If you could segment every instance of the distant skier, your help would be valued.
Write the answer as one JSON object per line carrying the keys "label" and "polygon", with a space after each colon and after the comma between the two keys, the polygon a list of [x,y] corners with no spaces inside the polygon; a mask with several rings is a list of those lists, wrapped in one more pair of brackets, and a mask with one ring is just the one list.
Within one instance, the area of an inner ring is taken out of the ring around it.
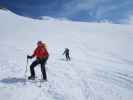
{"label": "distant skier", "polygon": [[29,79],[34,80],[35,78],[35,73],[34,69],[39,63],[41,66],[41,70],[43,77],[43,79],[47,81],[47,77],[46,72],[45,65],[48,59],[49,55],[48,50],[47,52],[46,46],[42,41],[38,41],[37,43],[37,47],[34,52],[31,56],[27,55],[27,59],[31,59],[35,57],[36,57],[36,60],[34,61],[33,62],[30,66],[31,77],[30,75],[28,78]]}
{"label": "distant skier", "polygon": [[67,62],[69,60],[70,62],[70,52],[68,51],[71,51],[67,48],[65,48],[65,52],[64,50],[63,55],[67,56],[66,57]]}

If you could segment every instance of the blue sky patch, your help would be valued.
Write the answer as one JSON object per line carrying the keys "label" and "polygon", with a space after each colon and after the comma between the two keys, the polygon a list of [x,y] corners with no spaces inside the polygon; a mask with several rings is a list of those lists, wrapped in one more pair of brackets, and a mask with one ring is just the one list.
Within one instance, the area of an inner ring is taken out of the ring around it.
{"label": "blue sky patch", "polygon": [[90,21],[88,22],[94,21],[98,21],[107,20],[116,23],[121,23],[121,21],[127,19],[131,16],[133,15],[133,10],[132,12],[133,6],[133,1],[131,0],[0,0],[0,6],[2,6],[10,10],[15,13],[20,15],[29,17],[34,18],[40,18],[44,16],[47,16],[57,18],[65,18],[70,20],[79,21]]}

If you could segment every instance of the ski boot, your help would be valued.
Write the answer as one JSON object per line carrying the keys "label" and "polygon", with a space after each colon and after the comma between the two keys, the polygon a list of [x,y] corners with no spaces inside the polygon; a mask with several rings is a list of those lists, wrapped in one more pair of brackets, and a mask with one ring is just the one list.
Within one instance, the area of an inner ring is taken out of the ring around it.
{"label": "ski boot", "polygon": [[29,75],[28,80],[35,80],[35,76],[30,76]]}

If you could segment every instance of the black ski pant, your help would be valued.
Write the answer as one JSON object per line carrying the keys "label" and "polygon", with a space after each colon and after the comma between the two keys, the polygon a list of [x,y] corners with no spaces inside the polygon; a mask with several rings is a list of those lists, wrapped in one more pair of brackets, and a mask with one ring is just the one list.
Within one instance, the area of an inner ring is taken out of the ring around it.
{"label": "black ski pant", "polygon": [[66,55],[66,60],[70,60],[70,57],[68,53],[66,53],[65,57]]}
{"label": "black ski pant", "polygon": [[38,65],[40,64],[41,66],[41,70],[43,77],[44,80],[47,80],[47,76],[45,67],[48,57],[44,58],[41,59],[37,58],[30,66],[30,70],[32,78],[33,77],[35,77],[35,73],[34,68]]}

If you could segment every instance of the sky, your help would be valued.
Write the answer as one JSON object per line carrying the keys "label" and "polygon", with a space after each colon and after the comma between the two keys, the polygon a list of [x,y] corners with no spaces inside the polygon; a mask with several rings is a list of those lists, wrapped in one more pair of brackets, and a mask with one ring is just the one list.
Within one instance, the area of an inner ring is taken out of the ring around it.
{"label": "sky", "polygon": [[40,19],[44,17],[42,16],[47,16],[56,18],[60,19],[64,19],[76,21],[80,21],[91,22],[95,21],[96,22],[107,21],[115,23],[126,23],[126,22],[130,23],[130,19],[132,22],[133,16],[132,18],[133,14],[133,1],[131,0],[0,0],[0,6],[3,7],[4,7],[19,15],[20,15],[37,19]]}

